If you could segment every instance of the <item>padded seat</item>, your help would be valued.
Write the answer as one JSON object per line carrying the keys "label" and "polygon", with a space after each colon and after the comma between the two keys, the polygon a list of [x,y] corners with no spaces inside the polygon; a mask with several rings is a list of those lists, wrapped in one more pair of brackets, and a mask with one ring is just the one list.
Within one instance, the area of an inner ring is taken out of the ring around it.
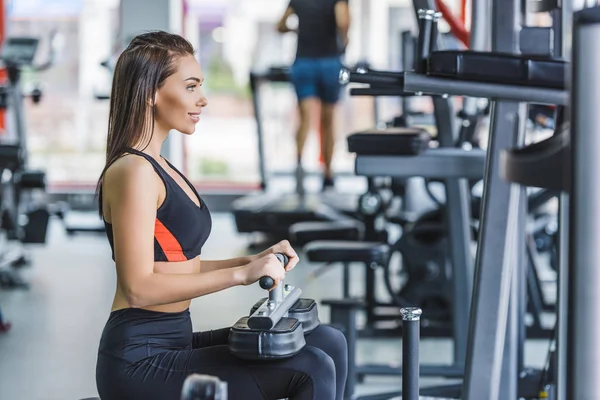
{"label": "padded seat", "polygon": [[348,241],[316,241],[308,244],[304,250],[310,262],[342,262],[347,263],[352,262],[375,263],[382,265],[387,263],[389,255],[389,245],[379,242],[366,242],[358,241],[354,242]]}
{"label": "padded seat", "polygon": [[430,135],[426,130],[419,128],[407,128],[395,127],[390,129],[380,130],[375,129],[355,133],[348,136],[347,140],[349,152],[359,155],[418,155],[428,149],[430,140]]}
{"label": "padded seat", "polygon": [[337,221],[325,222],[311,221],[296,223],[290,227],[290,238],[292,242],[298,245],[303,246],[310,242],[327,240],[325,241],[358,241],[362,239],[364,231],[364,226],[360,221],[352,220],[346,220],[344,221]]}
{"label": "padded seat", "polygon": [[537,86],[546,88],[565,89],[566,83],[566,69],[567,63],[563,60],[534,55],[518,55],[514,54],[468,51],[436,51],[431,53],[428,59],[427,75],[470,81],[478,81],[512,85]]}

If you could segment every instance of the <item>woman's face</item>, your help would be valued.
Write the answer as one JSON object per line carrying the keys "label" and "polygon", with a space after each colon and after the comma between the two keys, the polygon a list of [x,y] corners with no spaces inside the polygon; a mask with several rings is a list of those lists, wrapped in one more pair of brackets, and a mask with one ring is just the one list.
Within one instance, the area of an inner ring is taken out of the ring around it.
{"label": "woman's face", "polygon": [[187,55],[179,59],[179,64],[175,73],[168,77],[161,88],[157,92],[155,100],[155,122],[157,126],[167,130],[174,129],[185,134],[189,135],[193,134],[198,123],[202,108],[208,104],[207,100],[202,92],[201,87],[204,79],[201,68],[197,60],[191,55]]}

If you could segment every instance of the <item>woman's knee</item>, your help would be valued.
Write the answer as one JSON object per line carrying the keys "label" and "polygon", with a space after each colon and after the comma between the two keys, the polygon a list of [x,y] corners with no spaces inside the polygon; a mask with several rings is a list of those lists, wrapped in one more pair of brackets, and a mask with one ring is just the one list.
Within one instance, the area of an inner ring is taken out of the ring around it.
{"label": "woman's knee", "polygon": [[346,339],[343,333],[337,329],[327,325],[321,325],[306,337],[307,343],[309,345],[317,347],[321,349],[331,356],[336,361],[342,361],[347,360],[347,355],[348,347]]}

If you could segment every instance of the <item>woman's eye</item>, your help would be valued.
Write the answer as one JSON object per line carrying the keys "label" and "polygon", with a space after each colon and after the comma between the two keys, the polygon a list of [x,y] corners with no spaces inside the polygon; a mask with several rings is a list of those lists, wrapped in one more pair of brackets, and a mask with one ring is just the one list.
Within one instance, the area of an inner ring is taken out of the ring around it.
{"label": "woman's eye", "polygon": [[187,89],[190,90],[195,90],[193,89],[197,86],[195,85],[190,85],[192,86],[188,86]]}

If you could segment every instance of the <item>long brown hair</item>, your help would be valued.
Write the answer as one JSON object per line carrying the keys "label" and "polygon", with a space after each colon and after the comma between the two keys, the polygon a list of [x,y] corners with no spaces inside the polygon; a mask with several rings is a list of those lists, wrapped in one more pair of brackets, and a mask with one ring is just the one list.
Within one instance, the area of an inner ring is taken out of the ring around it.
{"label": "long brown hair", "polygon": [[[176,71],[178,59],[186,55],[194,55],[193,47],[186,39],[181,36],[162,31],[152,31],[134,37],[128,46],[120,55],[115,66],[111,91],[105,166],[98,180],[96,191],[98,197],[100,217],[103,217],[101,189],[103,180],[106,170],[130,148],[140,145],[144,148],[148,146],[153,136],[155,107],[153,107],[155,95],[166,79]],[[148,117],[151,111],[152,117]]]}

